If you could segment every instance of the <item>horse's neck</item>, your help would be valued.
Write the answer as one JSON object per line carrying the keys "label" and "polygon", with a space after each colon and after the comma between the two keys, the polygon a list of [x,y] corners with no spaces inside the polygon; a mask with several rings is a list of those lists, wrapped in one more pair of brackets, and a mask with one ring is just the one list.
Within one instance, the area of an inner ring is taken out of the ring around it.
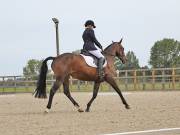
{"label": "horse's neck", "polygon": [[[105,56],[108,62],[108,68],[112,71],[110,72],[114,75],[112,76],[116,76],[116,70],[114,62],[115,64],[115,57],[114,59],[115,53],[116,52],[112,49],[108,49],[108,50],[103,51],[105,52]],[[114,56],[113,57],[113,55],[114,55]]]}
{"label": "horse's neck", "polygon": [[111,55],[115,55],[116,50],[114,50],[116,49],[112,46],[109,47],[104,50],[104,53],[111,54]]}

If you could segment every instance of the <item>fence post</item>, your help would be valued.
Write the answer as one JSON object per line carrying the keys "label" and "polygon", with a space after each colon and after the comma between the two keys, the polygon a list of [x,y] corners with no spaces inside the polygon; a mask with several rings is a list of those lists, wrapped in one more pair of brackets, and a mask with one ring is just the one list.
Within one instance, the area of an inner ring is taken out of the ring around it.
{"label": "fence post", "polygon": [[146,88],[146,83],[145,85],[146,77],[145,79],[146,73],[145,75],[145,70],[143,70],[143,90],[147,89]]}
{"label": "fence post", "polygon": [[5,86],[5,79],[6,78],[2,77],[3,81],[3,92],[4,94]]}
{"label": "fence post", "polygon": [[137,81],[137,77],[136,70],[134,70],[134,88],[136,91]]}
{"label": "fence post", "polygon": [[70,86],[72,90],[73,83],[73,79],[71,75],[70,78]]}
{"label": "fence post", "polygon": [[152,73],[152,88],[154,91],[155,87],[155,70],[153,68]]}
{"label": "fence post", "polygon": [[28,91],[28,76],[25,76],[25,83],[26,91]]}
{"label": "fence post", "polygon": [[166,71],[162,70],[162,88],[164,91],[165,87],[165,72]]}
{"label": "fence post", "polygon": [[117,83],[119,86],[120,82],[120,80],[119,76],[120,78],[119,73],[120,73],[119,70],[116,70],[116,75],[117,73],[116,77],[116,81],[119,83]]}
{"label": "fence post", "polygon": [[175,88],[175,69],[173,67],[172,72],[172,85],[174,91]]}
{"label": "fence post", "polygon": [[16,92],[16,86],[17,88],[16,81],[16,76],[14,76],[14,89],[15,91],[13,92]]}
{"label": "fence post", "polygon": [[69,85],[70,89],[73,89],[73,79],[71,75],[70,77],[70,87]]}
{"label": "fence post", "polygon": [[88,81],[85,81],[85,85],[88,85]]}
{"label": "fence post", "polygon": [[55,75],[51,74],[51,85],[52,87],[54,83],[53,79],[54,81],[54,76]]}
{"label": "fence post", "polygon": [[119,70],[116,70],[117,77],[119,77]]}
{"label": "fence post", "polygon": [[125,72],[125,89],[128,90],[128,73],[126,69]]}
{"label": "fence post", "polygon": [[80,92],[80,80],[76,80],[78,81],[77,84],[77,88]]}

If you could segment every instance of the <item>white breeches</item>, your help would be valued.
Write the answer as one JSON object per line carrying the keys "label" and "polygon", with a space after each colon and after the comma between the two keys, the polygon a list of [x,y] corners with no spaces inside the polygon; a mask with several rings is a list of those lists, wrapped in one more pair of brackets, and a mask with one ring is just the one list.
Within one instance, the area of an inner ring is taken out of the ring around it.
{"label": "white breeches", "polygon": [[103,59],[104,57],[100,51],[101,50],[92,50],[94,51],[89,51],[92,55],[96,56],[98,59],[102,57]]}

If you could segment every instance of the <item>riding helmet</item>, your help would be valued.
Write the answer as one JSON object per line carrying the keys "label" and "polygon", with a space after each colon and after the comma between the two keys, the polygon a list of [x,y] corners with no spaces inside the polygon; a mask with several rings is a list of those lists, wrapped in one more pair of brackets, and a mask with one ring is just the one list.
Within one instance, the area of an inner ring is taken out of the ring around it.
{"label": "riding helmet", "polygon": [[96,27],[94,23],[95,22],[91,20],[87,20],[85,23],[85,27],[87,27],[89,25],[93,26],[95,29]]}

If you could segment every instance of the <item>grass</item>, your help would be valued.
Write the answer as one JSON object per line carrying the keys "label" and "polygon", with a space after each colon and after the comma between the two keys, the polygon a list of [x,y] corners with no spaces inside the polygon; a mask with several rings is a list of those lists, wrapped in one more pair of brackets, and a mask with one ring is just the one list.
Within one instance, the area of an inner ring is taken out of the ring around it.
{"label": "grass", "polygon": [[[151,83],[145,83],[144,86],[144,90],[143,88],[143,84],[141,83],[139,83],[135,85],[133,83],[129,83],[127,86],[123,83],[121,82],[117,82],[117,83],[119,87],[122,91],[140,91],[145,90],[143,91],[154,90],[180,90],[180,84],[178,83],[176,83],[174,89],[172,83],[166,83],[165,82],[164,87],[162,83],[155,83],[154,85]],[[91,82],[87,82],[89,83],[81,83],[79,86],[74,84],[72,85],[70,85],[70,90],[74,92],[88,92],[93,91],[93,83]],[[35,86],[31,86],[27,87],[23,86],[25,87],[16,87],[18,88],[10,87],[0,88],[0,93],[6,92],[5,93],[22,92],[33,92],[35,88]],[[110,85],[106,83],[102,83],[100,87],[100,91],[103,92],[108,92],[113,91],[113,89]],[[47,85],[47,90],[49,91],[51,87],[51,85]],[[62,85],[60,88],[60,91],[63,91]]]}

